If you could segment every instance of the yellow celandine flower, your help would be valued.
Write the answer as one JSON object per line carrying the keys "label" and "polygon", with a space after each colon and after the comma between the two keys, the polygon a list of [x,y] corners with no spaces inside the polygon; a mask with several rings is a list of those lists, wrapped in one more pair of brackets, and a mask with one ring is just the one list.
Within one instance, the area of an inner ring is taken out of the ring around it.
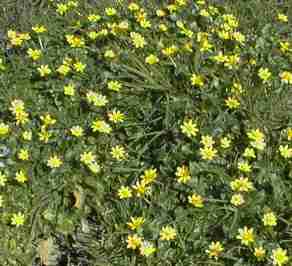
{"label": "yellow celandine flower", "polygon": [[143,239],[136,234],[132,235],[129,235],[127,239],[127,248],[130,249],[136,250],[137,249],[141,246]]}
{"label": "yellow celandine flower", "polygon": [[26,124],[29,120],[28,117],[28,113],[27,113],[24,111],[22,112],[15,113],[17,114],[15,115],[16,123],[17,125],[22,124],[22,125]]}
{"label": "yellow celandine flower", "polygon": [[193,194],[190,196],[188,196],[188,202],[194,206],[194,207],[201,208],[204,206],[204,200],[200,195],[193,193],[195,194]]}
{"label": "yellow celandine flower", "polygon": [[235,109],[239,108],[240,104],[240,101],[236,98],[238,97],[230,96],[226,99],[225,100],[225,105],[230,109]]}
{"label": "yellow celandine flower", "polygon": [[164,10],[158,9],[157,11],[156,9],[156,14],[158,17],[162,17],[166,16],[166,12]]}
{"label": "yellow celandine flower", "polygon": [[49,140],[52,135],[53,134],[49,131],[45,129],[47,128],[43,127],[42,127],[40,132],[38,133],[39,139],[39,140],[45,142],[43,143],[48,143]]}
{"label": "yellow celandine flower", "polygon": [[257,247],[254,249],[254,253],[253,253],[256,258],[258,261],[262,261],[264,258],[266,254],[266,251],[263,247],[259,246],[261,247]]}
{"label": "yellow celandine flower", "polygon": [[285,14],[279,13],[277,16],[277,20],[281,22],[286,22],[284,23],[288,22],[288,18]]}
{"label": "yellow celandine flower", "polygon": [[183,122],[183,125],[180,126],[181,129],[183,134],[184,134],[188,137],[191,138],[196,136],[198,131],[199,131],[197,127],[197,124],[193,122],[193,120],[192,119],[188,119]]}
{"label": "yellow celandine flower", "polygon": [[143,175],[141,177],[142,183],[146,185],[150,184],[151,183],[155,180],[156,180],[157,176],[158,176],[157,171],[157,169],[155,168],[150,168],[145,170]]}
{"label": "yellow celandine flower", "polygon": [[219,241],[214,242],[212,241],[210,245],[209,244],[207,251],[206,249],[206,253],[209,255],[210,258],[215,258],[217,260],[218,258],[224,250],[223,246],[222,245]]}
{"label": "yellow celandine flower", "polygon": [[127,223],[128,227],[132,230],[136,230],[138,229],[144,224],[145,220],[143,217],[130,217],[130,219],[131,221]]}
{"label": "yellow celandine flower", "polygon": [[54,125],[56,123],[56,119],[52,118],[53,117],[49,114],[44,115],[40,116],[40,118],[43,124],[44,128]]}
{"label": "yellow celandine flower", "polygon": [[112,50],[106,50],[104,54],[104,57],[107,58],[115,58],[116,56],[115,52]]}
{"label": "yellow celandine flower", "polygon": [[61,75],[66,76],[71,70],[70,66],[68,65],[62,64],[64,65],[59,66],[56,71]]}
{"label": "yellow celandine flower", "polygon": [[1,124],[0,122],[0,137],[3,136],[7,135],[9,131],[9,125],[6,124],[2,122]]}
{"label": "yellow celandine flower", "polygon": [[146,63],[151,65],[156,64],[159,62],[159,58],[153,54],[150,54],[150,55],[146,57],[145,62]]}
{"label": "yellow celandine flower", "polygon": [[107,85],[108,87],[108,89],[118,92],[119,92],[122,87],[122,84],[118,81],[109,81]]}
{"label": "yellow celandine flower", "polygon": [[209,12],[205,9],[201,9],[199,13],[201,16],[206,17],[210,17],[210,16]]}
{"label": "yellow celandine flower", "polygon": [[83,136],[84,132],[83,128],[79,126],[73,126],[70,130],[71,134],[76,137],[78,138]]}
{"label": "yellow celandine flower", "polygon": [[101,16],[96,14],[91,14],[87,16],[88,21],[93,22],[97,22],[101,20]]}
{"label": "yellow celandine flower", "polygon": [[204,86],[204,77],[200,75],[196,74],[192,74],[191,79],[191,83],[193,86],[202,87]]}
{"label": "yellow celandine flower", "polygon": [[151,188],[148,186],[142,181],[137,181],[132,187],[134,190],[138,198],[139,197],[143,197],[143,196],[151,193]]}
{"label": "yellow celandine flower", "polygon": [[45,26],[41,25],[35,25],[37,26],[33,26],[32,29],[34,32],[38,33],[42,33],[47,32],[47,30]]}
{"label": "yellow celandine flower", "polygon": [[73,67],[75,71],[79,73],[83,73],[86,67],[86,64],[85,64],[81,62],[77,62],[73,64]]}
{"label": "yellow celandine flower", "polygon": [[29,153],[27,149],[21,149],[18,153],[17,155],[18,159],[23,160],[25,161],[29,159]]}
{"label": "yellow celandine flower", "polygon": [[269,213],[265,213],[262,219],[262,220],[264,224],[264,226],[270,226],[272,227],[277,225],[277,219],[276,215],[272,212],[267,212]]}
{"label": "yellow celandine flower", "polygon": [[240,206],[245,203],[245,201],[243,195],[238,193],[239,194],[236,194],[232,195],[231,200],[230,199],[231,204],[232,204],[237,207]]}
{"label": "yellow celandine flower", "polygon": [[136,49],[137,48],[142,48],[148,43],[144,40],[146,39],[140,34],[135,32],[131,32],[130,35],[130,36],[132,40],[132,42]]}
{"label": "yellow celandine flower", "polygon": [[246,177],[239,177],[241,178],[235,179],[236,180],[230,182],[230,186],[233,191],[242,192],[249,192],[253,190],[254,188],[253,183]]}
{"label": "yellow celandine flower", "polygon": [[289,261],[289,257],[287,255],[287,250],[281,248],[281,247],[277,247],[279,248],[273,250],[272,252],[272,256],[271,257],[273,261],[273,264],[279,266],[281,266],[285,264]]}
{"label": "yellow celandine flower", "polygon": [[249,166],[249,163],[245,161],[242,161],[238,163],[238,169],[243,172],[247,173],[251,172],[252,168],[250,164]]}
{"label": "yellow celandine flower", "polygon": [[280,145],[279,148],[280,153],[283,158],[288,159],[292,157],[292,148],[289,148],[288,145],[282,146],[284,145]]}
{"label": "yellow celandine flower", "polygon": [[263,150],[265,147],[265,135],[258,129],[254,130],[252,130],[247,133],[248,138],[251,140],[250,145],[251,143],[251,146],[259,150]]}
{"label": "yellow celandine flower", "polygon": [[85,164],[88,165],[94,162],[96,158],[96,156],[91,153],[93,152],[88,151],[90,152],[83,152],[80,157],[80,161]]}
{"label": "yellow celandine flower", "polygon": [[7,177],[4,173],[0,172],[0,187],[6,186],[5,185],[7,181]]}
{"label": "yellow celandine flower", "polygon": [[128,5],[128,9],[131,11],[138,11],[140,9],[139,5],[133,2]]}
{"label": "yellow celandine flower", "polygon": [[117,145],[111,148],[111,150],[110,154],[111,154],[113,158],[119,161],[125,160],[127,158],[127,154],[123,146]]}
{"label": "yellow celandine flower", "polygon": [[291,51],[290,43],[286,41],[284,41],[282,42],[281,40],[280,45],[280,49],[282,53],[285,53]]}
{"label": "yellow celandine flower", "polygon": [[184,184],[188,182],[191,178],[190,172],[188,167],[184,165],[177,167],[176,172],[175,174],[178,179],[179,184],[180,183],[183,183]]}
{"label": "yellow celandine flower", "polygon": [[119,190],[118,191],[118,197],[121,199],[131,198],[132,196],[132,191],[130,187],[126,186],[121,186]]}
{"label": "yellow celandine flower", "polygon": [[87,36],[92,40],[96,40],[98,38],[99,34],[95,31],[91,31],[87,33]]}
{"label": "yellow celandine flower", "polygon": [[28,176],[25,174],[23,170],[21,170],[17,172],[15,176],[15,178],[19,183],[23,183],[28,180]]}
{"label": "yellow celandine flower", "polygon": [[41,77],[45,77],[47,76],[52,72],[48,65],[41,65],[41,66],[37,68],[38,72],[39,72]]}
{"label": "yellow celandine flower", "polygon": [[87,101],[91,104],[92,104],[97,107],[100,107],[105,106],[108,102],[108,101],[106,97],[107,96],[102,95],[92,91],[88,91],[86,95]]}
{"label": "yellow celandine flower", "polygon": [[164,226],[166,227],[162,227],[162,229],[160,231],[160,240],[164,240],[168,241],[173,240],[175,239],[177,234],[175,229],[173,227],[169,226]]}
{"label": "yellow celandine flower", "polygon": [[37,49],[35,49],[29,48],[27,51],[28,56],[34,61],[38,60],[42,55],[42,54],[41,50]]}
{"label": "yellow celandine flower", "polygon": [[226,149],[230,147],[231,145],[231,141],[228,137],[224,137],[220,139],[220,147],[224,149]]}
{"label": "yellow celandine flower", "polygon": [[98,132],[102,133],[109,134],[113,131],[112,130],[111,126],[104,121],[98,119],[94,121],[91,126],[93,132]]}
{"label": "yellow celandine flower", "polygon": [[109,7],[105,9],[105,14],[108,16],[113,16],[117,15],[117,10],[115,8]]}
{"label": "yellow celandine flower", "polygon": [[177,53],[178,51],[178,47],[174,45],[172,45],[172,46],[164,48],[163,50],[162,48],[162,54],[166,56],[171,56]]}
{"label": "yellow celandine flower", "polygon": [[24,224],[25,220],[25,218],[24,214],[23,214],[20,212],[16,213],[14,213],[11,218],[11,224],[16,226],[17,227],[18,227]]}
{"label": "yellow celandine flower", "polygon": [[238,231],[239,233],[236,238],[240,240],[241,240],[241,244],[244,245],[248,246],[254,242],[255,241],[254,230],[253,228],[249,228],[245,226],[243,229],[241,227]]}
{"label": "yellow celandine flower", "polygon": [[9,109],[15,116],[18,113],[20,113],[24,111],[24,102],[22,100],[16,99],[11,102],[11,107]]}
{"label": "yellow celandine flower", "polygon": [[212,147],[215,143],[215,141],[214,141],[212,136],[207,135],[203,135],[205,136],[202,136],[200,142],[203,146],[208,147]]}
{"label": "yellow celandine flower", "polygon": [[56,155],[51,156],[48,160],[47,163],[47,165],[51,168],[59,168],[63,163],[61,159]]}
{"label": "yellow celandine flower", "polygon": [[72,83],[65,85],[64,88],[64,95],[70,96],[74,96],[75,94],[75,85]]}
{"label": "yellow celandine flower", "polygon": [[202,157],[202,159],[207,160],[213,160],[216,156],[218,152],[215,148],[206,146],[205,146],[201,148],[200,149],[200,153]]}
{"label": "yellow celandine flower", "polygon": [[153,244],[149,243],[150,242],[143,241],[141,245],[140,246],[139,250],[141,255],[147,257],[151,256],[156,250],[156,249]]}
{"label": "yellow celandine flower", "polygon": [[283,71],[283,72],[279,74],[281,75],[279,75],[282,81],[283,82],[291,85],[292,83],[292,73],[287,71]]}
{"label": "yellow celandine flower", "polygon": [[85,42],[83,38],[75,35],[66,35],[65,38],[66,36],[66,41],[69,43],[70,47],[75,48],[80,48],[85,47]]}
{"label": "yellow celandine flower", "polygon": [[125,119],[125,114],[120,112],[121,111],[112,110],[114,111],[109,112],[108,115],[109,120],[114,123],[119,123],[124,121]]}
{"label": "yellow celandine flower", "polygon": [[258,72],[258,75],[263,82],[265,83],[271,78],[272,74],[269,70],[268,68],[263,68],[261,67]]}
{"label": "yellow celandine flower", "polygon": [[67,4],[59,3],[58,2],[56,12],[60,14],[61,15],[62,15],[66,14],[69,10],[69,6]]}
{"label": "yellow celandine flower", "polygon": [[244,151],[243,156],[243,157],[248,158],[256,158],[256,155],[254,149],[252,148],[247,147]]}
{"label": "yellow celandine flower", "polygon": [[289,141],[292,140],[292,128],[288,128],[287,131],[287,138]]}
{"label": "yellow celandine flower", "polygon": [[93,174],[99,173],[101,168],[99,164],[97,162],[93,162],[87,165],[87,166],[91,172],[95,173]]}
{"label": "yellow celandine flower", "polygon": [[32,138],[32,132],[30,131],[24,131],[22,134],[22,136],[23,140],[30,141]]}
{"label": "yellow celandine flower", "polygon": [[246,40],[245,36],[241,33],[237,31],[232,34],[233,39],[240,43],[240,44],[244,44],[245,40]]}

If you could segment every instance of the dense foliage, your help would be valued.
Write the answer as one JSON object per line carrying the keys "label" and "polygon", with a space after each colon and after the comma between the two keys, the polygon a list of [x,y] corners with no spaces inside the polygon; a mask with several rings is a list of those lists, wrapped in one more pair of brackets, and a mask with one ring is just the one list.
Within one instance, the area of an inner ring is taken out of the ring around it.
{"label": "dense foliage", "polygon": [[238,266],[271,265],[291,265],[292,243],[292,89],[292,35],[287,6],[271,1],[264,7],[259,7],[261,1],[246,1],[246,5],[231,5],[200,0],[148,1],[52,1],[39,2],[43,10],[42,16],[34,13],[21,24],[9,25],[3,38],[0,55],[0,230],[2,237],[0,249],[0,265],[77,265],[110,266],[147,265],[234,265]]}

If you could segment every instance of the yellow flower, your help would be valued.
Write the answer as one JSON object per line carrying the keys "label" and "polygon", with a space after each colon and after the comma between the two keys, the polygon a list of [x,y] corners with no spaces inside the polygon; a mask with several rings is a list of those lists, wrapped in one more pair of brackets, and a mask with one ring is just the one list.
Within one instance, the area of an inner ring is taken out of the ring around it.
{"label": "yellow flower", "polygon": [[243,229],[241,227],[238,231],[239,233],[236,238],[240,240],[241,240],[241,244],[248,246],[249,245],[255,241],[254,232],[253,228],[249,228],[245,226]]}
{"label": "yellow flower", "polygon": [[107,85],[108,87],[108,89],[118,92],[119,92],[122,87],[122,84],[118,81],[109,81]]}
{"label": "yellow flower", "polygon": [[160,10],[156,10],[156,15],[159,17],[163,17],[167,14],[166,13],[164,10],[158,9]]}
{"label": "yellow flower", "polygon": [[276,249],[275,248],[272,252],[272,256],[271,257],[273,261],[273,264],[279,266],[281,266],[285,264],[289,261],[289,257],[287,255],[287,250],[283,249],[280,247]]}
{"label": "yellow flower", "polygon": [[143,242],[142,243],[139,249],[140,250],[140,254],[143,256],[148,257],[153,254],[156,250],[156,248],[150,243],[145,241]]}
{"label": "yellow flower", "polygon": [[205,146],[201,148],[200,149],[200,153],[202,157],[202,159],[207,160],[212,160],[216,157],[217,153],[217,150],[212,147]]}
{"label": "yellow flower", "polygon": [[280,49],[282,53],[285,53],[290,51],[291,50],[290,43],[286,41],[282,42],[281,40],[280,45]]}
{"label": "yellow flower", "polygon": [[63,163],[61,159],[56,155],[55,155],[53,156],[52,156],[48,159],[47,164],[50,168],[59,168]]}
{"label": "yellow flower", "polygon": [[265,83],[270,79],[272,74],[269,70],[268,68],[260,68],[258,72],[258,75],[263,81]]}
{"label": "yellow flower", "polygon": [[151,65],[156,64],[159,62],[159,58],[156,56],[152,54],[148,56],[147,56],[145,60],[145,64],[146,63]]}
{"label": "yellow flower", "polygon": [[150,194],[151,192],[151,188],[144,183],[143,181],[141,182],[137,181],[135,184],[135,185],[132,186],[135,191],[135,192],[138,197],[142,197],[146,194]]}
{"label": "yellow flower", "polygon": [[184,184],[188,182],[191,178],[190,172],[188,167],[184,165],[180,166],[182,167],[177,167],[177,169],[175,175],[177,176],[178,180],[179,183],[183,183]]}
{"label": "yellow flower", "polygon": [[56,8],[57,13],[61,14],[59,15],[64,15],[69,10],[69,6],[65,4],[59,3],[57,5],[57,10]]}
{"label": "yellow flower", "polygon": [[121,187],[118,191],[118,195],[120,199],[130,198],[132,197],[132,193],[131,189],[127,186],[121,186]]}
{"label": "yellow flower", "polygon": [[230,109],[235,109],[239,108],[240,104],[240,103],[237,98],[233,96],[229,96],[226,100],[225,98],[225,105]]}
{"label": "yellow flower", "polygon": [[99,107],[105,106],[108,102],[107,98],[106,97],[106,96],[96,93],[92,91],[88,91],[86,95],[87,100],[91,105],[91,102],[94,106]]}
{"label": "yellow flower", "polygon": [[251,172],[252,168],[250,164],[249,166],[249,163],[244,161],[240,162],[238,164],[238,169],[243,172],[247,173]]}
{"label": "yellow flower", "polygon": [[64,86],[64,94],[70,96],[74,96],[75,92],[75,85],[71,83],[69,84]]}
{"label": "yellow flower", "polygon": [[160,232],[160,240],[164,240],[168,241],[173,240],[176,238],[176,234],[177,234],[175,229],[173,227],[169,226],[166,226],[162,228]]}
{"label": "yellow flower", "polygon": [[147,185],[153,182],[157,177],[157,169],[153,168],[150,168],[145,170],[143,176],[142,174],[141,179],[143,183],[143,184]]}
{"label": "yellow flower", "polygon": [[201,208],[205,205],[203,205],[204,199],[199,195],[194,193],[194,194],[191,195],[193,196],[188,196],[188,202],[194,206],[194,207]]}
{"label": "yellow flower", "polygon": [[57,121],[53,118],[52,117],[50,114],[48,114],[40,116],[40,118],[43,123],[44,128],[48,127],[49,126],[54,125],[56,122]]}
{"label": "yellow flower", "polygon": [[22,149],[18,152],[17,157],[18,155],[18,159],[23,160],[24,160],[24,161],[29,159],[29,154],[27,149]]}
{"label": "yellow flower", "polygon": [[257,247],[254,249],[254,253],[253,253],[257,260],[259,261],[263,260],[266,254],[266,250],[262,247]]}
{"label": "yellow flower", "polygon": [[191,79],[191,84],[194,86],[203,87],[204,85],[204,80],[203,76],[196,74],[192,74]]}
{"label": "yellow flower", "polygon": [[104,57],[107,58],[114,58],[116,55],[114,51],[112,50],[106,50],[104,54]]}
{"label": "yellow flower", "polygon": [[91,162],[93,163],[89,163],[87,166],[91,172],[95,173],[95,174],[100,172],[101,167],[100,166],[97,162]]}
{"label": "yellow flower", "polygon": [[144,224],[145,220],[143,217],[130,217],[130,219],[131,221],[127,223],[127,224],[131,230],[135,230],[138,229]]}
{"label": "yellow flower", "polygon": [[197,124],[192,121],[192,119],[188,119],[183,122],[183,125],[180,126],[181,129],[183,134],[184,134],[188,137],[190,137],[188,138],[194,137],[196,136],[198,131],[199,131],[197,127]]}
{"label": "yellow flower", "polygon": [[138,11],[140,7],[139,6],[139,5],[133,2],[128,5],[128,9],[131,11]]}
{"label": "yellow flower", "polygon": [[59,67],[58,67],[56,71],[60,74],[64,76],[65,76],[69,73],[71,69],[69,65],[65,64],[63,64]]}
{"label": "yellow flower", "polygon": [[277,225],[277,219],[276,215],[272,212],[267,212],[269,213],[265,213],[262,220],[264,224],[264,226],[270,226],[272,227]]}
{"label": "yellow flower", "polygon": [[114,146],[116,147],[112,147],[110,154],[111,154],[113,158],[119,161],[125,160],[127,158],[127,154],[124,148],[125,147],[123,147],[119,145]]}
{"label": "yellow flower", "polygon": [[281,75],[279,75],[281,79],[284,83],[291,84],[292,84],[292,73],[287,71],[283,71],[283,72],[279,74]]}
{"label": "yellow flower", "polygon": [[18,227],[24,224],[25,220],[24,214],[23,214],[20,212],[16,213],[14,213],[11,218],[11,224],[16,226],[17,227]]}
{"label": "yellow flower", "polygon": [[288,145],[282,146],[284,145],[280,145],[279,148],[280,153],[283,158],[288,159],[292,157],[292,148],[289,148]]}
{"label": "yellow flower", "polygon": [[9,131],[9,126],[6,124],[2,122],[1,124],[0,122],[0,137],[3,136],[7,135]]}
{"label": "yellow flower", "polygon": [[32,132],[30,131],[24,131],[22,134],[22,138],[27,141],[30,141],[32,138]]}
{"label": "yellow flower", "polygon": [[230,200],[231,204],[233,204],[235,206],[239,206],[245,203],[244,197],[240,194],[234,194],[233,196],[232,194],[231,202]]}
{"label": "yellow flower", "polygon": [[220,147],[224,149],[226,149],[230,147],[231,145],[231,141],[228,137],[224,137],[220,139]]}
{"label": "yellow flower", "polygon": [[34,32],[39,33],[43,33],[47,31],[46,27],[42,25],[35,25],[37,26],[33,26],[32,29]]}
{"label": "yellow flower", "polygon": [[207,147],[212,147],[215,143],[215,141],[214,141],[212,136],[206,135],[204,136],[202,136],[201,139],[200,143],[204,146]]}
{"label": "yellow flower", "polygon": [[73,64],[73,67],[77,73],[78,72],[83,73],[86,67],[86,64],[85,64],[81,62],[77,62]]}
{"label": "yellow flower", "polygon": [[85,42],[84,39],[78,36],[72,35],[67,35],[65,36],[68,43],[69,43],[70,47],[75,48],[81,48],[85,46]]}
{"label": "yellow flower", "polygon": [[247,147],[244,151],[243,156],[243,157],[250,158],[256,158],[256,155],[254,149],[252,148]]}
{"label": "yellow flower", "polygon": [[142,238],[140,237],[136,234],[132,235],[129,235],[127,239],[127,247],[128,249],[132,249],[134,250],[140,247],[142,243]]}
{"label": "yellow flower", "polygon": [[95,120],[92,124],[91,127],[93,131],[94,132],[98,132],[102,133],[109,134],[113,131],[112,130],[111,126],[104,121],[102,120],[97,120],[99,119]]}
{"label": "yellow flower", "polygon": [[246,177],[241,177],[237,179],[234,179],[236,180],[230,182],[231,189],[234,191],[243,192],[248,192],[253,190],[254,188],[253,183]]}
{"label": "yellow flower", "polygon": [[21,170],[17,172],[15,178],[19,183],[23,183],[28,180],[28,178],[25,174],[24,171]]}
{"label": "yellow flower", "polygon": [[96,14],[91,14],[87,16],[88,21],[93,22],[99,22],[97,21],[101,20],[101,16]]}
{"label": "yellow flower", "polygon": [[48,143],[49,140],[52,135],[52,133],[48,131],[47,131],[45,127],[42,127],[40,132],[38,134],[40,141],[43,141],[44,143]]}
{"label": "yellow flower", "polygon": [[279,13],[277,16],[278,21],[282,22],[286,22],[284,23],[288,22],[288,18],[285,14]]}
{"label": "yellow flower", "polygon": [[5,184],[7,181],[7,177],[4,173],[0,172],[0,187],[3,186],[1,187],[5,186]]}
{"label": "yellow flower", "polygon": [[119,111],[114,111],[116,110],[109,112],[108,115],[110,121],[114,123],[119,123],[124,121],[125,119],[125,114],[124,114]]}
{"label": "yellow flower", "polygon": [[130,36],[132,40],[132,42],[136,49],[137,48],[142,48],[148,43],[144,40],[146,39],[140,34],[135,32],[131,32],[130,35]]}
{"label": "yellow flower", "polygon": [[51,70],[48,65],[41,65],[41,66],[37,68],[38,72],[39,72],[41,77],[45,77],[49,75],[51,72]]}
{"label": "yellow flower", "polygon": [[83,136],[84,131],[82,127],[78,126],[73,126],[70,130],[71,134],[76,137],[78,137],[78,138]]}
{"label": "yellow flower", "polygon": [[27,51],[28,56],[33,60],[35,61],[39,59],[40,58],[42,54],[41,50],[37,49],[33,49],[29,48]]}
{"label": "yellow flower", "polygon": [[80,157],[80,161],[87,165],[88,165],[94,162],[96,157],[96,156],[91,153],[93,152],[83,152]]}
{"label": "yellow flower", "polygon": [[[287,138],[289,141],[292,140],[292,128],[288,128],[287,131]],[[0,134],[1,136],[1,132]]]}
{"label": "yellow flower", "polygon": [[117,10],[115,8],[109,7],[110,8],[106,8],[105,11],[106,15],[109,16],[115,16],[117,14]]}
{"label": "yellow flower", "polygon": [[223,246],[222,245],[219,241],[215,242],[211,242],[211,243],[206,251],[206,252],[209,256],[210,258],[214,257],[217,261],[218,258],[224,250]]}

